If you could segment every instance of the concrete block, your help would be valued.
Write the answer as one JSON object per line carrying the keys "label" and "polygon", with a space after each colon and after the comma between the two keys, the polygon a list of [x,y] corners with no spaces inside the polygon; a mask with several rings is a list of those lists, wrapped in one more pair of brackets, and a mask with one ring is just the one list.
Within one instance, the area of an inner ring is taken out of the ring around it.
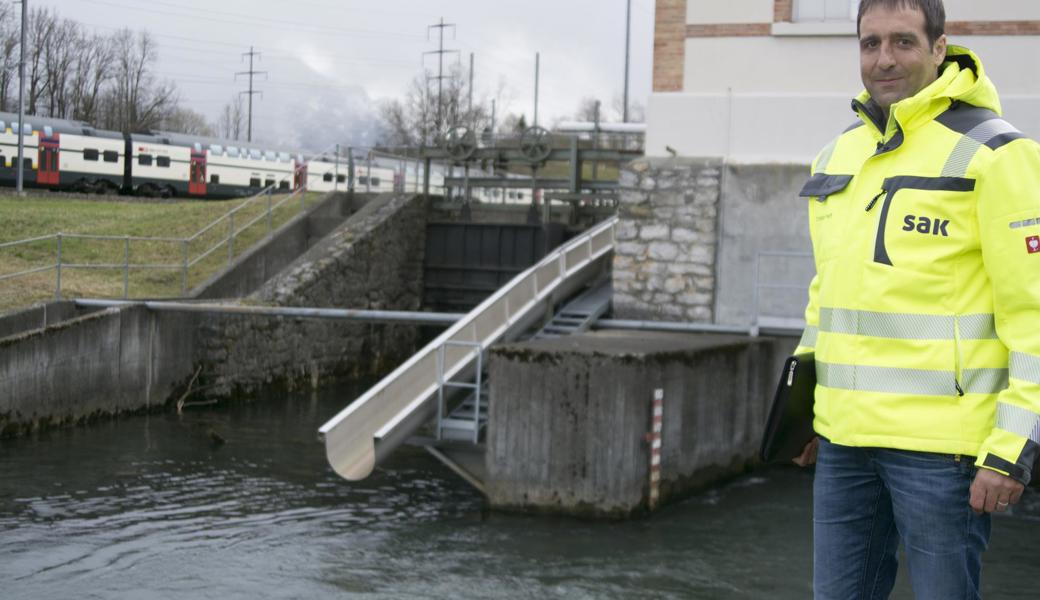
{"label": "concrete block", "polygon": [[651,429],[651,403],[654,388],[664,389],[660,495],[663,503],[674,501],[699,488],[740,473],[754,460],[774,381],[776,344],[768,339],[638,332],[598,332],[589,334],[493,347],[489,358],[491,397],[486,454],[488,499],[492,509],[565,514],[586,517],[628,517],[649,511],[650,449],[645,436]]}

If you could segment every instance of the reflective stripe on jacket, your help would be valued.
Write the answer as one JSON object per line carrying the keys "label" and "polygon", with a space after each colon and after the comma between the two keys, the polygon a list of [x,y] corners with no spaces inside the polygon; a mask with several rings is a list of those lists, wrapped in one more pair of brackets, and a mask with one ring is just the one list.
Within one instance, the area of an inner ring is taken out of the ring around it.
{"label": "reflective stripe on jacket", "polygon": [[810,287],[805,332],[798,351],[815,350],[818,378],[815,431],[836,443],[977,456],[977,464],[1027,482],[1040,449],[1040,147],[1002,119],[998,96],[975,54],[952,45],[938,80],[914,96],[892,106],[887,124],[865,91],[852,104],[860,119],[819,154],[801,195],[809,198],[809,216],[817,273]]}

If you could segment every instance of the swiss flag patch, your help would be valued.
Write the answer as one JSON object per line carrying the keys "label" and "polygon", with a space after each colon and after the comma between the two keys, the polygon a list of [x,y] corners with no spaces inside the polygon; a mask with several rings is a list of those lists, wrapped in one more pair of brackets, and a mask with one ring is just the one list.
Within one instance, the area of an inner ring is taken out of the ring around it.
{"label": "swiss flag patch", "polygon": [[1026,238],[1027,249],[1030,254],[1040,253],[1040,236],[1032,236]]}

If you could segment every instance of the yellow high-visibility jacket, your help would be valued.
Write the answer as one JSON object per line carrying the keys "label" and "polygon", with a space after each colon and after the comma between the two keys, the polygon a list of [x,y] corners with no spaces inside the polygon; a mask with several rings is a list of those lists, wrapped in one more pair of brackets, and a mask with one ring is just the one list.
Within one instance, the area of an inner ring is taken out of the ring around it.
{"label": "yellow high-visibility jacket", "polygon": [[800,195],[807,197],[817,274],[810,287],[805,330],[798,352],[814,350],[818,380],[814,426],[817,432],[837,444],[976,456],[977,464],[1028,483],[1040,448],[1040,146],[1002,119],[999,99],[978,58],[965,48],[951,46],[938,80],[914,96],[892,105],[887,124],[865,91],[852,102],[861,119],[822,150]]}

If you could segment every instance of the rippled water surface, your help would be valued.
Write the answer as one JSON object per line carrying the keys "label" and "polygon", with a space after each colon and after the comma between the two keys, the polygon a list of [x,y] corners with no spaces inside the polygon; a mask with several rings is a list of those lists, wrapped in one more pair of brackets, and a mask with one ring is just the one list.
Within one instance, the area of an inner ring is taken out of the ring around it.
{"label": "rippled water surface", "polygon": [[[749,475],[664,510],[649,519],[610,523],[485,514],[480,496],[433,459],[415,448],[402,451],[364,483],[348,483],[331,474],[315,429],[358,391],[341,387],[315,396],[267,399],[244,407],[194,409],[181,417],[165,415],[132,418],[0,444],[0,599],[162,598],[588,598],[801,599],[810,597],[810,474],[790,469],[773,469]],[[1040,499],[1032,492],[1012,516],[997,519],[985,570],[986,598],[1040,598]],[[895,597],[910,598],[903,580]],[[222,446],[213,443],[214,433],[227,440]]]}

